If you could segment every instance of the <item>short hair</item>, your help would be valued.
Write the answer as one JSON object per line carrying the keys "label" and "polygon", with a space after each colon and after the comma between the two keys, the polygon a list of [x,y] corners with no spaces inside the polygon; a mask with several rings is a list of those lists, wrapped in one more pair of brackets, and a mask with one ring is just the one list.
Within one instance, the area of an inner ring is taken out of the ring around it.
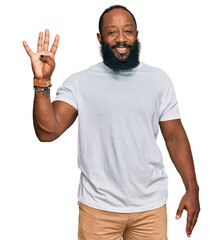
{"label": "short hair", "polygon": [[102,30],[103,18],[105,14],[113,10],[114,9],[121,9],[125,10],[130,13],[135,23],[136,27],[137,30],[137,25],[134,15],[125,7],[121,5],[114,5],[110,7],[104,10],[104,11],[100,17],[99,22],[99,31],[102,35]]}

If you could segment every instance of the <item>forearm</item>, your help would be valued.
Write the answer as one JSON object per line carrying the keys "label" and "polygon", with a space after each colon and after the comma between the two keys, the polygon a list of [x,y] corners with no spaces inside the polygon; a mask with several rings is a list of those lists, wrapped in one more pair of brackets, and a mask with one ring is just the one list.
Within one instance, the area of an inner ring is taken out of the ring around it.
{"label": "forearm", "polygon": [[182,130],[175,136],[170,140],[166,142],[167,148],[169,152],[171,158],[177,170],[181,176],[184,183],[186,189],[194,189],[198,190],[199,189],[196,177],[193,159],[191,150],[189,142],[185,132],[184,129],[180,129]]}
{"label": "forearm", "polygon": [[181,216],[184,209],[188,211],[187,217],[187,221],[186,232],[189,238],[196,223],[200,209],[199,198],[199,187],[197,182],[192,154],[188,138],[182,124],[180,119],[173,119],[175,120],[163,121],[160,122],[160,127],[165,140],[168,151],[173,162],[177,170],[180,174],[184,183],[186,190],[186,192],[182,198],[178,208],[176,217],[178,220]]}
{"label": "forearm", "polygon": [[51,103],[50,94],[50,90],[45,90],[47,91],[39,92],[35,91],[34,101],[33,110],[33,120],[34,126],[37,136],[49,134],[51,134],[57,130],[58,125],[53,107]]}

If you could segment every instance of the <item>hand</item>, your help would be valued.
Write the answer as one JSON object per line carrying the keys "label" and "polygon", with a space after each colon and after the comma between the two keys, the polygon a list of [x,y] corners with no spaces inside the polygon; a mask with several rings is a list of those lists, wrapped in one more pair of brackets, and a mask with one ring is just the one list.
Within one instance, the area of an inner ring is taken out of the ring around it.
{"label": "hand", "polygon": [[186,233],[189,238],[190,237],[192,233],[194,227],[198,219],[198,217],[200,210],[200,205],[199,201],[198,190],[187,190],[186,194],[183,196],[179,205],[177,212],[176,219],[179,219],[181,216],[184,209],[187,210],[187,216]]}
{"label": "hand", "polygon": [[23,41],[23,44],[25,49],[31,60],[32,68],[34,74],[34,78],[38,79],[39,80],[48,80],[50,79],[55,67],[54,57],[58,47],[59,39],[59,35],[56,35],[56,36],[50,51],[48,51],[49,43],[49,31],[47,28],[45,31],[44,45],[43,42],[43,32],[40,32],[39,35],[37,49],[37,53],[33,53],[25,41]]}

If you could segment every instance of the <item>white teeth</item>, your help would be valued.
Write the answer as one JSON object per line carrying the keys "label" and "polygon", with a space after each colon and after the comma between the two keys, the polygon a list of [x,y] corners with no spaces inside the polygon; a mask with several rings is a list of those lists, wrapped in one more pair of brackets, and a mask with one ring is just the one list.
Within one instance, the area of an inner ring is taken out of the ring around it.
{"label": "white teeth", "polygon": [[124,51],[128,48],[122,48],[124,47],[120,48],[118,48],[116,49],[120,51]]}

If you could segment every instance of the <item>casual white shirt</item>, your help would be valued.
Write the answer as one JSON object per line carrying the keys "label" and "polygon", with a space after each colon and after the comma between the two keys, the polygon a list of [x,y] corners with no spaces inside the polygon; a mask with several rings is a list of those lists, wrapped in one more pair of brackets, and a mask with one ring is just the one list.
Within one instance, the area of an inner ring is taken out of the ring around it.
{"label": "casual white shirt", "polygon": [[174,89],[171,80],[163,70],[149,66],[142,62],[136,67],[130,70],[116,73],[101,62],[83,71],[70,75],[58,90],[55,101],[64,101],[71,105],[78,110],[78,166],[81,171],[79,186],[77,195],[80,202],[94,208],[109,211],[123,213],[130,213],[151,210],[162,206],[166,203],[168,194],[168,177],[164,169],[163,160],[160,150],[156,142],[159,129],[159,122],[175,119],[179,119],[180,115]]}

